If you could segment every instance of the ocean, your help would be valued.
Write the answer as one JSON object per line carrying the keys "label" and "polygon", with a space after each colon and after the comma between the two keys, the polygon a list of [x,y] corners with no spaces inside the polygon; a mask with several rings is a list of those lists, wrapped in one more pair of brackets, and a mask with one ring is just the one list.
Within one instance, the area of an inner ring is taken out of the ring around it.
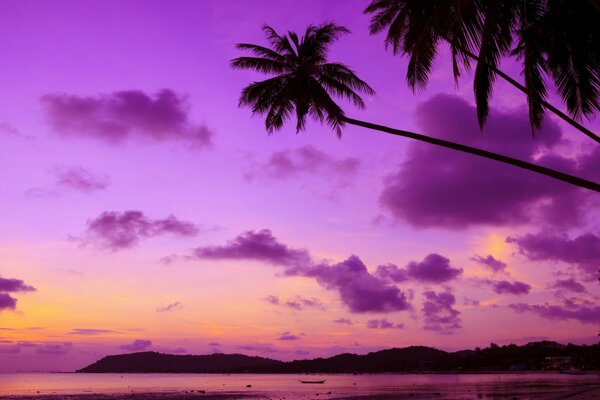
{"label": "ocean", "polygon": [[[322,399],[338,397],[383,395],[408,395],[421,397],[430,395],[437,398],[471,398],[475,399],[504,397],[510,399],[512,395],[519,398],[542,398],[578,388],[593,387],[600,385],[600,374],[568,375],[552,373],[492,374],[366,374],[362,375],[342,374],[185,374],[86,374],[64,373],[16,373],[12,374],[0,374],[0,396],[23,396],[81,394],[179,393],[204,391],[208,394],[235,393],[263,394],[270,398],[313,398],[320,395]],[[300,380],[325,380],[324,384],[303,384]]]}

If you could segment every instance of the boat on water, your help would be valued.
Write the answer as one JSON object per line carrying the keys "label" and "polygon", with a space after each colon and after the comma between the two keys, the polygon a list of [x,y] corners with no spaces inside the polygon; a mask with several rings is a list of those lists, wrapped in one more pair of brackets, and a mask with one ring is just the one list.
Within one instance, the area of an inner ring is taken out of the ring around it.
{"label": "boat on water", "polygon": [[301,383],[306,384],[321,384],[325,383],[325,380],[300,380]]}

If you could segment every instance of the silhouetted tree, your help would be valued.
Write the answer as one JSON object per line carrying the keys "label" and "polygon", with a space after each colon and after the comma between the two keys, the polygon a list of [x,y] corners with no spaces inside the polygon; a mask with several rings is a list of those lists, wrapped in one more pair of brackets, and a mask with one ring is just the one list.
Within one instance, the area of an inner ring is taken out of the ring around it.
{"label": "silhouetted tree", "polygon": [[[455,80],[459,77],[461,70],[470,68],[471,62],[475,61],[474,88],[479,124],[483,127],[489,112],[488,105],[495,79],[498,75],[527,94],[530,121],[533,128],[540,128],[546,108],[600,144],[600,137],[575,121],[582,116],[591,117],[600,109],[600,14],[593,5],[598,0],[508,0],[496,1],[474,0],[373,0],[364,12],[372,15],[370,29],[372,35],[386,30],[385,44],[396,53],[407,54],[409,58],[407,82],[414,90],[425,86],[440,44],[445,41],[450,45]],[[521,63],[525,86],[498,69],[501,58],[515,56]],[[546,74],[552,78],[572,118],[562,112],[547,102]]]}
{"label": "silhouetted tree", "polygon": [[303,36],[299,37],[296,33],[290,32],[286,35],[280,35],[270,26],[262,26],[270,47],[244,43],[238,44],[237,48],[250,52],[252,56],[237,57],[231,61],[231,67],[238,69],[249,69],[273,76],[265,80],[252,83],[243,89],[239,102],[239,106],[250,106],[254,114],[265,115],[266,130],[270,133],[280,129],[286,121],[295,116],[297,132],[304,129],[307,115],[321,122],[327,122],[339,136],[344,125],[351,124],[413,139],[498,161],[551,177],[578,186],[600,192],[600,184],[586,180],[551,169],[495,153],[403,130],[395,129],[350,118],[346,116],[342,108],[332,99],[331,95],[352,101],[359,108],[364,108],[364,103],[359,93],[374,94],[373,89],[356,75],[350,68],[340,63],[328,62],[327,56],[330,45],[349,30],[333,23],[329,23],[318,26],[308,26]]}

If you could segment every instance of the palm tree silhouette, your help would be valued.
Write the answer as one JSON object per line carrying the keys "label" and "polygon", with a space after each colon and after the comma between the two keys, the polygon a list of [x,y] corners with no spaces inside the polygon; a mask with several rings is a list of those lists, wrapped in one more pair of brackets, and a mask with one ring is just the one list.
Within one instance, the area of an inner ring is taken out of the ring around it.
{"label": "palm tree silhouette", "polygon": [[297,132],[304,129],[307,116],[329,124],[339,137],[345,124],[350,124],[409,138],[505,163],[557,179],[581,187],[600,192],[600,184],[544,167],[499,154],[476,148],[403,130],[396,129],[350,118],[346,116],[342,108],[332,99],[331,95],[352,101],[358,108],[364,108],[364,103],[359,93],[374,94],[373,89],[356,75],[350,68],[340,63],[332,63],[327,60],[328,47],[343,34],[348,33],[347,29],[331,22],[318,26],[308,26],[303,36],[299,37],[296,33],[290,32],[286,35],[280,35],[272,28],[266,25],[262,27],[269,43],[269,48],[255,44],[239,43],[236,47],[250,52],[252,56],[239,57],[232,60],[230,65],[235,69],[249,69],[274,76],[262,81],[252,83],[243,89],[239,101],[239,106],[251,106],[253,114],[265,115],[265,125],[269,134],[281,129],[285,122],[295,115]]}
{"label": "palm tree silhouette", "polygon": [[[592,117],[600,108],[599,96],[600,86],[600,12],[594,7],[600,7],[597,0],[512,0],[493,1],[473,0],[448,1],[432,0],[373,0],[364,12],[372,15],[370,29],[372,35],[387,30],[385,42],[396,53],[408,54],[410,58],[407,73],[408,84],[415,90],[426,85],[439,46],[442,41],[448,42],[451,50],[454,76],[456,80],[463,69],[470,69],[471,62],[475,62],[474,88],[479,124],[483,127],[489,112],[488,104],[496,74],[527,95],[530,121],[534,130],[541,126],[545,108],[600,144],[600,137],[576,121],[581,116]],[[521,62],[525,85],[521,84],[498,68],[501,57],[514,56]],[[573,119],[547,102],[545,75],[551,76]]]}

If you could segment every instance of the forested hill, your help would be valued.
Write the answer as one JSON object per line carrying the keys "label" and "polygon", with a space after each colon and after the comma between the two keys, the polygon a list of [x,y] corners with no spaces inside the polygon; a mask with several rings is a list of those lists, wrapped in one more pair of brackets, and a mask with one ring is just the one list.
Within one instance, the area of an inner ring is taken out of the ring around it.
{"label": "forested hill", "polygon": [[236,354],[184,355],[175,355],[147,352],[108,356],[76,372],[97,373],[232,373],[250,372],[259,373],[369,373],[392,372],[439,372],[443,371],[472,372],[523,370],[542,370],[552,368],[546,357],[570,357],[570,362],[560,368],[572,368],[595,370],[600,370],[600,344],[588,346],[564,345],[554,342],[545,341],[531,343],[521,346],[512,345],[500,346],[493,344],[489,348],[449,352],[422,346],[388,349],[361,355],[346,353],[327,358],[321,358],[284,362],[266,358]]}

